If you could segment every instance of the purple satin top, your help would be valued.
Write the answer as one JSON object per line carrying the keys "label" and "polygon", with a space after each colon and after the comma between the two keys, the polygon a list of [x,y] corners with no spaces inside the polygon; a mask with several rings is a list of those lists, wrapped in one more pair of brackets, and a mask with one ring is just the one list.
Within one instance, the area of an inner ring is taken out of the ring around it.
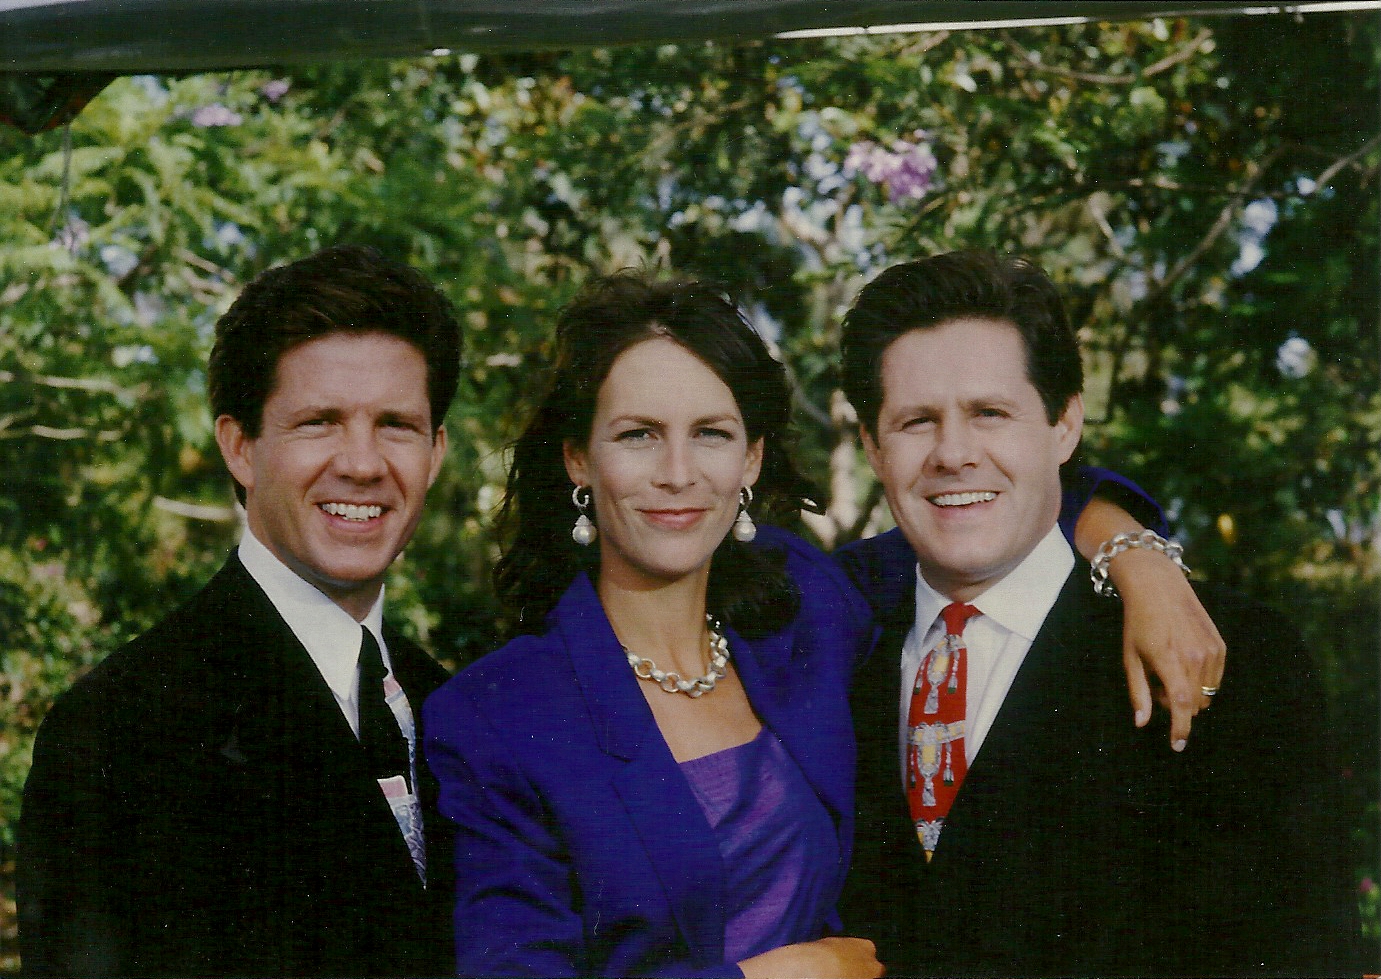
{"label": "purple satin top", "polygon": [[751,742],[679,764],[712,828],[725,866],[729,903],[726,910],[725,960],[733,963],[783,945],[820,938],[827,933],[826,921],[834,909],[827,896],[841,855],[833,820],[777,737],[764,727]]}

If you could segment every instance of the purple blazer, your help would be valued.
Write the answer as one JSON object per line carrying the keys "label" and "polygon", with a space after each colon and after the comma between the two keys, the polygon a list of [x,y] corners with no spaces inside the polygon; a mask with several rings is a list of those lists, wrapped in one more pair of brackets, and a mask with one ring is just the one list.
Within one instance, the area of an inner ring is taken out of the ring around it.
{"label": "purple blazer", "polygon": [[[441,784],[440,809],[456,826],[457,903],[454,917],[460,975],[737,976],[741,972],[724,958],[726,872],[712,831],[653,718],[589,579],[581,574],[551,613],[545,635],[520,637],[458,675],[428,699],[423,711],[427,758]],[[733,661],[757,716],[777,735],[834,821],[839,846],[834,885],[818,913],[816,939],[839,929],[835,904],[848,867],[853,821],[854,746],[847,696],[851,668],[872,631],[866,602],[829,558],[785,531],[761,527],[759,541],[787,552],[787,569],[803,596],[801,612],[790,628],[751,642],[729,631]]]}

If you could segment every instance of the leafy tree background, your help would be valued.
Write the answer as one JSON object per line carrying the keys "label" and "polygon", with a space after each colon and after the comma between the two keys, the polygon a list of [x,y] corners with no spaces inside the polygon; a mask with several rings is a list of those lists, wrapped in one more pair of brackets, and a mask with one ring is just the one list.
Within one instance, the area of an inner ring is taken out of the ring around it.
{"label": "leafy tree background", "polygon": [[[62,133],[0,136],[0,630],[0,866],[13,867],[13,829],[34,732],[54,695],[206,580],[239,534],[232,496],[211,436],[203,369],[213,323],[246,281],[265,268],[335,241],[370,242],[408,259],[440,283],[461,310],[469,349],[460,400],[449,418],[453,449],[421,530],[389,583],[392,606],[441,660],[459,667],[493,645],[492,518],[502,483],[504,450],[536,388],[555,311],[590,274],[650,263],[718,279],[777,347],[799,385],[800,453],[830,509],[810,527],[827,547],[879,529],[887,520],[831,374],[839,314],[862,283],[891,262],[957,246],[984,246],[1033,255],[1063,284],[1087,349],[1091,412],[1085,455],[1130,474],[1166,502],[1198,575],[1227,582],[1292,613],[1318,657],[1346,750],[1340,806],[1354,827],[1358,891],[1371,935],[1378,931],[1378,475],[1381,416],[1378,351],[1378,35],[1375,15],[1183,20],[739,45],[703,44],[441,58],[117,81],[74,121],[69,162]],[[0,967],[15,968],[13,895],[6,871],[0,891]]]}

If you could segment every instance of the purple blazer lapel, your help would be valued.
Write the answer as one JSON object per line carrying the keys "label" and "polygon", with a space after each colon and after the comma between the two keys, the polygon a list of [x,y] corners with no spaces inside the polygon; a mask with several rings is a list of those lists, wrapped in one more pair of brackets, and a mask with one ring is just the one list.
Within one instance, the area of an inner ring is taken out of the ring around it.
{"label": "purple blazer lapel", "polygon": [[669,770],[670,753],[664,749],[666,757],[653,750],[644,751],[611,780],[633,824],[640,841],[666,895],[670,911],[689,948],[710,961],[721,961],[726,924],[726,874],[717,844],[689,786],[679,772]]}
{"label": "purple blazer lapel", "polygon": [[824,724],[849,723],[844,716],[818,710],[812,699],[813,685],[797,674],[810,665],[793,661],[794,628],[790,628],[750,643],[730,630],[729,637],[732,658],[755,712],[789,752],[815,793],[825,803],[838,828],[843,820],[843,810],[848,802],[847,788],[853,783],[853,757],[842,758],[830,746],[841,743],[839,733],[822,730]]}
{"label": "purple blazer lapel", "polygon": [[708,822],[658,728],[588,577],[581,573],[553,611],[553,620],[561,633],[603,752],[628,764],[610,780],[666,895],[670,912],[691,950],[716,962],[722,957],[725,926],[726,876],[720,852]]}

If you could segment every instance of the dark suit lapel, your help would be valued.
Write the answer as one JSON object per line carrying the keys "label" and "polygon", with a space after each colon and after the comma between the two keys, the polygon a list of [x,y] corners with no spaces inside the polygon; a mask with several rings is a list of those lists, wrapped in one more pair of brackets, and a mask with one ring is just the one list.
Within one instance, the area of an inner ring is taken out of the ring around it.
{"label": "dark suit lapel", "polygon": [[415,719],[420,715],[422,704],[429,695],[448,678],[445,670],[421,649],[385,622],[384,633],[394,674],[406,693]]}
{"label": "dark suit lapel", "polygon": [[272,786],[285,797],[280,804],[298,820],[304,836],[327,824],[333,827],[332,835],[341,836],[341,827],[353,824],[356,837],[365,829],[368,839],[342,840],[340,845],[367,852],[417,879],[411,858],[388,803],[367,768],[357,740],[331,690],[305,648],[236,557],[225,570],[223,651],[224,689],[230,712],[227,729],[217,751],[227,763],[243,767],[249,782]]}
{"label": "dark suit lapel", "polygon": [[888,610],[869,658],[858,667],[851,690],[850,703],[858,748],[854,860],[840,904],[847,933],[864,935],[877,943],[879,957],[893,974],[908,974],[917,924],[915,906],[927,868],[902,788],[899,745],[900,664],[902,647],[914,616],[914,603],[910,601]]}
{"label": "dark suit lapel", "polygon": [[857,667],[850,689],[850,705],[857,747],[855,866],[862,869],[849,876],[850,891],[859,896],[858,907],[874,907],[874,879],[883,874],[888,881],[899,877],[892,868],[909,867],[924,860],[901,786],[900,747],[900,668],[903,645],[915,618],[916,558],[899,531],[894,530],[843,549],[837,556],[841,565],[869,601],[877,626],[870,655]]}
{"label": "dark suit lapel", "polygon": [[300,642],[236,557],[211,585],[224,611],[218,661],[210,667],[220,672],[227,704],[231,708],[232,724],[226,743],[239,749],[222,752],[228,756],[238,753],[258,765],[280,769],[310,762],[338,768],[341,742],[347,737],[355,739],[329,688]]}
{"label": "dark suit lapel", "polygon": [[910,817],[901,779],[900,732],[901,659],[903,646],[912,624],[914,610],[911,606],[909,615],[894,617],[883,626],[877,646],[856,680],[852,706],[859,748],[860,805],[865,796],[877,819],[885,820],[879,827],[893,846],[900,846],[912,860],[923,862],[924,857]]}
{"label": "dark suit lapel", "polygon": [[587,576],[578,577],[552,614],[563,639],[603,751],[628,763],[611,779],[666,895],[670,910],[690,949],[703,956],[723,955],[726,877],[722,857],[706,818],[665,742]]}
{"label": "dark suit lapel", "polygon": [[1133,732],[1129,708],[1115,697],[1121,662],[1117,655],[1121,605],[1111,602],[1094,603],[1085,575],[1071,574],[1018,671],[949,814],[932,865],[974,859],[967,851],[971,833],[1037,807],[1059,805],[1071,779],[1077,776],[1085,753],[1098,750],[1105,730]]}

